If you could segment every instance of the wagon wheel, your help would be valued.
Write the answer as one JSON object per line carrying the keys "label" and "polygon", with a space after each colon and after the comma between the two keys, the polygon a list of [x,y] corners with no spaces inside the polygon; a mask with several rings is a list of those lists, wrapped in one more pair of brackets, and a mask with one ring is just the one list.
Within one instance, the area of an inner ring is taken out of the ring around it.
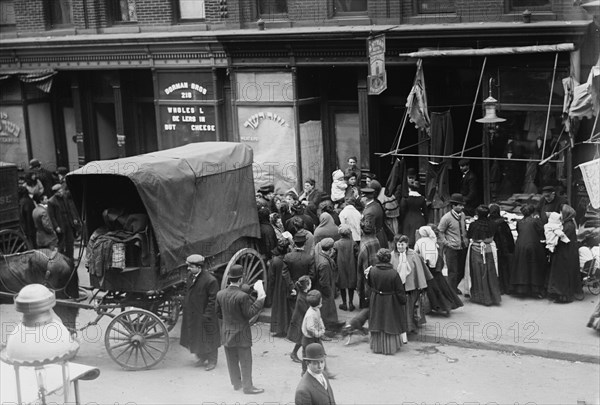
{"label": "wagon wheel", "polygon": [[[256,250],[249,248],[243,248],[235,253],[229,261],[223,274],[221,285],[222,290],[227,287],[228,275],[231,268],[235,264],[240,264],[243,268],[243,276],[242,281],[244,284],[253,285],[257,280],[262,280],[264,285],[265,290],[267,290],[266,266],[260,255]],[[260,312],[252,318],[249,323],[254,324],[260,314]]]}
{"label": "wagon wheel", "polygon": [[142,370],[151,368],[163,360],[169,347],[169,340],[167,328],[158,316],[149,311],[137,308],[122,312],[110,321],[105,336],[105,347],[111,359],[127,370]]}
{"label": "wagon wheel", "polygon": [[0,255],[7,255],[26,251],[33,249],[29,242],[20,231],[15,230],[11,229],[0,230]]}
{"label": "wagon wheel", "polygon": [[177,323],[178,322],[181,310],[181,304],[180,300],[172,298],[167,299],[156,303],[152,305],[151,311],[158,316],[163,322],[169,331],[173,330]]}
{"label": "wagon wheel", "polygon": [[594,294],[592,295],[596,295],[600,294],[600,280],[596,279],[592,280],[594,281],[589,281],[587,285],[587,287],[590,293]]}

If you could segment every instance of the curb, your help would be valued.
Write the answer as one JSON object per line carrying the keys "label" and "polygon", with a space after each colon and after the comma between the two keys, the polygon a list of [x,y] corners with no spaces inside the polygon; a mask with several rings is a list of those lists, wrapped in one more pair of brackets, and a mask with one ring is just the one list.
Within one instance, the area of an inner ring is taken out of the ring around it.
{"label": "curb", "polygon": [[[538,348],[531,346],[526,347],[507,343],[489,342],[485,342],[460,338],[454,339],[445,339],[432,334],[422,333],[415,335],[409,335],[409,342],[414,342],[455,346],[470,349],[497,351],[511,353],[514,355],[529,355],[551,359],[590,363],[596,364],[600,363],[600,355],[587,354],[583,353],[575,353],[562,350],[556,350],[547,348],[550,346],[558,346],[566,343],[555,341],[540,341],[546,348]],[[271,315],[269,310],[269,313],[261,313],[256,322],[271,324]]]}

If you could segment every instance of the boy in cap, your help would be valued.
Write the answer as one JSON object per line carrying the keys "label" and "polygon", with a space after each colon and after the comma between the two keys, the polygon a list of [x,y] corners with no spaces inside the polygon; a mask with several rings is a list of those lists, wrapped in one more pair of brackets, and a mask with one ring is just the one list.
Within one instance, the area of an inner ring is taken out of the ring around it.
{"label": "boy in cap", "polygon": [[438,226],[438,230],[443,243],[444,253],[448,270],[448,283],[459,296],[462,293],[458,289],[458,285],[464,276],[466,258],[468,243],[465,220],[465,215],[463,212],[465,205],[465,201],[462,194],[456,193],[451,195],[450,202],[452,209],[442,217]]}
{"label": "boy in cap", "polygon": [[[321,339],[325,333],[325,326],[321,317],[320,309],[322,305],[322,294],[317,290],[310,290],[307,295],[307,301],[310,306],[305,313],[301,328],[303,336],[302,339],[302,353],[303,359],[306,359],[306,349],[309,344],[314,343],[323,344]],[[302,367],[302,376],[306,372],[307,368],[306,362],[303,362]]]}
{"label": "boy in cap", "polygon": [[220,344],[219,326],[215,309],[217,293],[219,289],[218,281],[207,271],[203,269],[205,258],[198,254],[191,254],[186,260],[189,275],[183,305],[183,316],[181,330],[180,345],[189,349],[197,358],[196,367],[204,366],[206,371],[212,371],[216,366]]}
{"label": "boy in cap", "polygon": [[306,355],[304,363],[307,363],[307,373],[305,373],[297,387],[295,394],[295,405],[323,405],[325,404],[335,405],[335,400],[329,379],[325,374],[325,359],[326,355],[323,346],[318,343],[311,343],[306,348]]}
{"label": "boy in cap", "polygon": [[229,286],[225,289],[218,292],[216,300],[217,304],[216,308],[217,316],[223,320],[221,330],[221,339],[226,355],[230,380],[235,390],[243,389],[244,394],[258,394],[263,393],[265,389],[254,387],[252,379],[252,333],[250,327],[249,320],[256,315],[263,307],[266,296],[264,290],[260,290],[257,298],[254,302],[251,296],[242,290],[243,266],[235,264],[230,269],[228,274]]}

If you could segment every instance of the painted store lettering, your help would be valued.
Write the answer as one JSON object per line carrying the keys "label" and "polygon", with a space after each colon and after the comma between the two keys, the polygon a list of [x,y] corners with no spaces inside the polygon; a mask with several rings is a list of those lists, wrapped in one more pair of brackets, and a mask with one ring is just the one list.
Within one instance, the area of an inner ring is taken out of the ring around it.
{"label": "painted store lettering", "polygon": [[[164,89],[164,93],[168,95],[172,93],[172,92],[176,90],[189,89],[193,90],[201,94],[206,95],[207,93],[207,89],[196,83],[181,82],[172,84]],[[190,98],[186,96],[190,93],[185,93],[185,96],[182,98]]]}
{"label": "painted store lettering", "polygon": [[269,112],[261,112],[254,114],[244,122],[243,126],[247,128],[249,127],[253,129],[257,129],[259,125],[261,120],[267,119],[275,122],[284,127],[289,127],[289,124],[282,117],[275,113]]}

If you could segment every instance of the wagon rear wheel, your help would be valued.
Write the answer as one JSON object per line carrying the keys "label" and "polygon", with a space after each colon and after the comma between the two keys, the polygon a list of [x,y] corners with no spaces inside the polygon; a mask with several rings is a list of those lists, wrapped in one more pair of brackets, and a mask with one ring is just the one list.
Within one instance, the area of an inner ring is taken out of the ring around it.
{"label": "wagon rear wheel", "polygon": [[596,279],[592,280],[594,281],[589,281],[587,285],[587,287],[590,293],[591,293],[594,295],[599,295],[600,293],[600,280]]}
{"label": "wagon rear wheel", "polygon": [[169,332],[175,327],[179,319],[180,314],[181,310],[181,300],[174,298],[170,298],[163,301],[153,304],[151,311],[158,316],[163,322],[167,328]]}
{"label": "wagon rear wheel", "polygon": [[110,321],[105,336],[105,347],[112,360],[127,370],[142,370],[151,368],[163,360],[169,347],[169,340],[167,328],[158,316],[149,311],[137,309],[124,311]]}
{"label": "wagon rear wheel", "polygon": [[21,232],[17,230],[9,229],[0,230],[0,255],[7,255],[22,252],[33,249],[29,242]]}
{"label": "wagon rear wheel", "polygon": [[[256,250],[249,248],[245,248],[236,252],[229,261],[223,274],[221,285],[222,290],[227,287],[228,279],[228,275],[232,266],[235,264],[240,264],[243,268],[243,274],[242,283],[252,286],[257,280],[262,280],[266,292],[267,289],[267,276],[266,265]],[[254,324],[260,315],[260,312],[250,319],[250,324]]]}

